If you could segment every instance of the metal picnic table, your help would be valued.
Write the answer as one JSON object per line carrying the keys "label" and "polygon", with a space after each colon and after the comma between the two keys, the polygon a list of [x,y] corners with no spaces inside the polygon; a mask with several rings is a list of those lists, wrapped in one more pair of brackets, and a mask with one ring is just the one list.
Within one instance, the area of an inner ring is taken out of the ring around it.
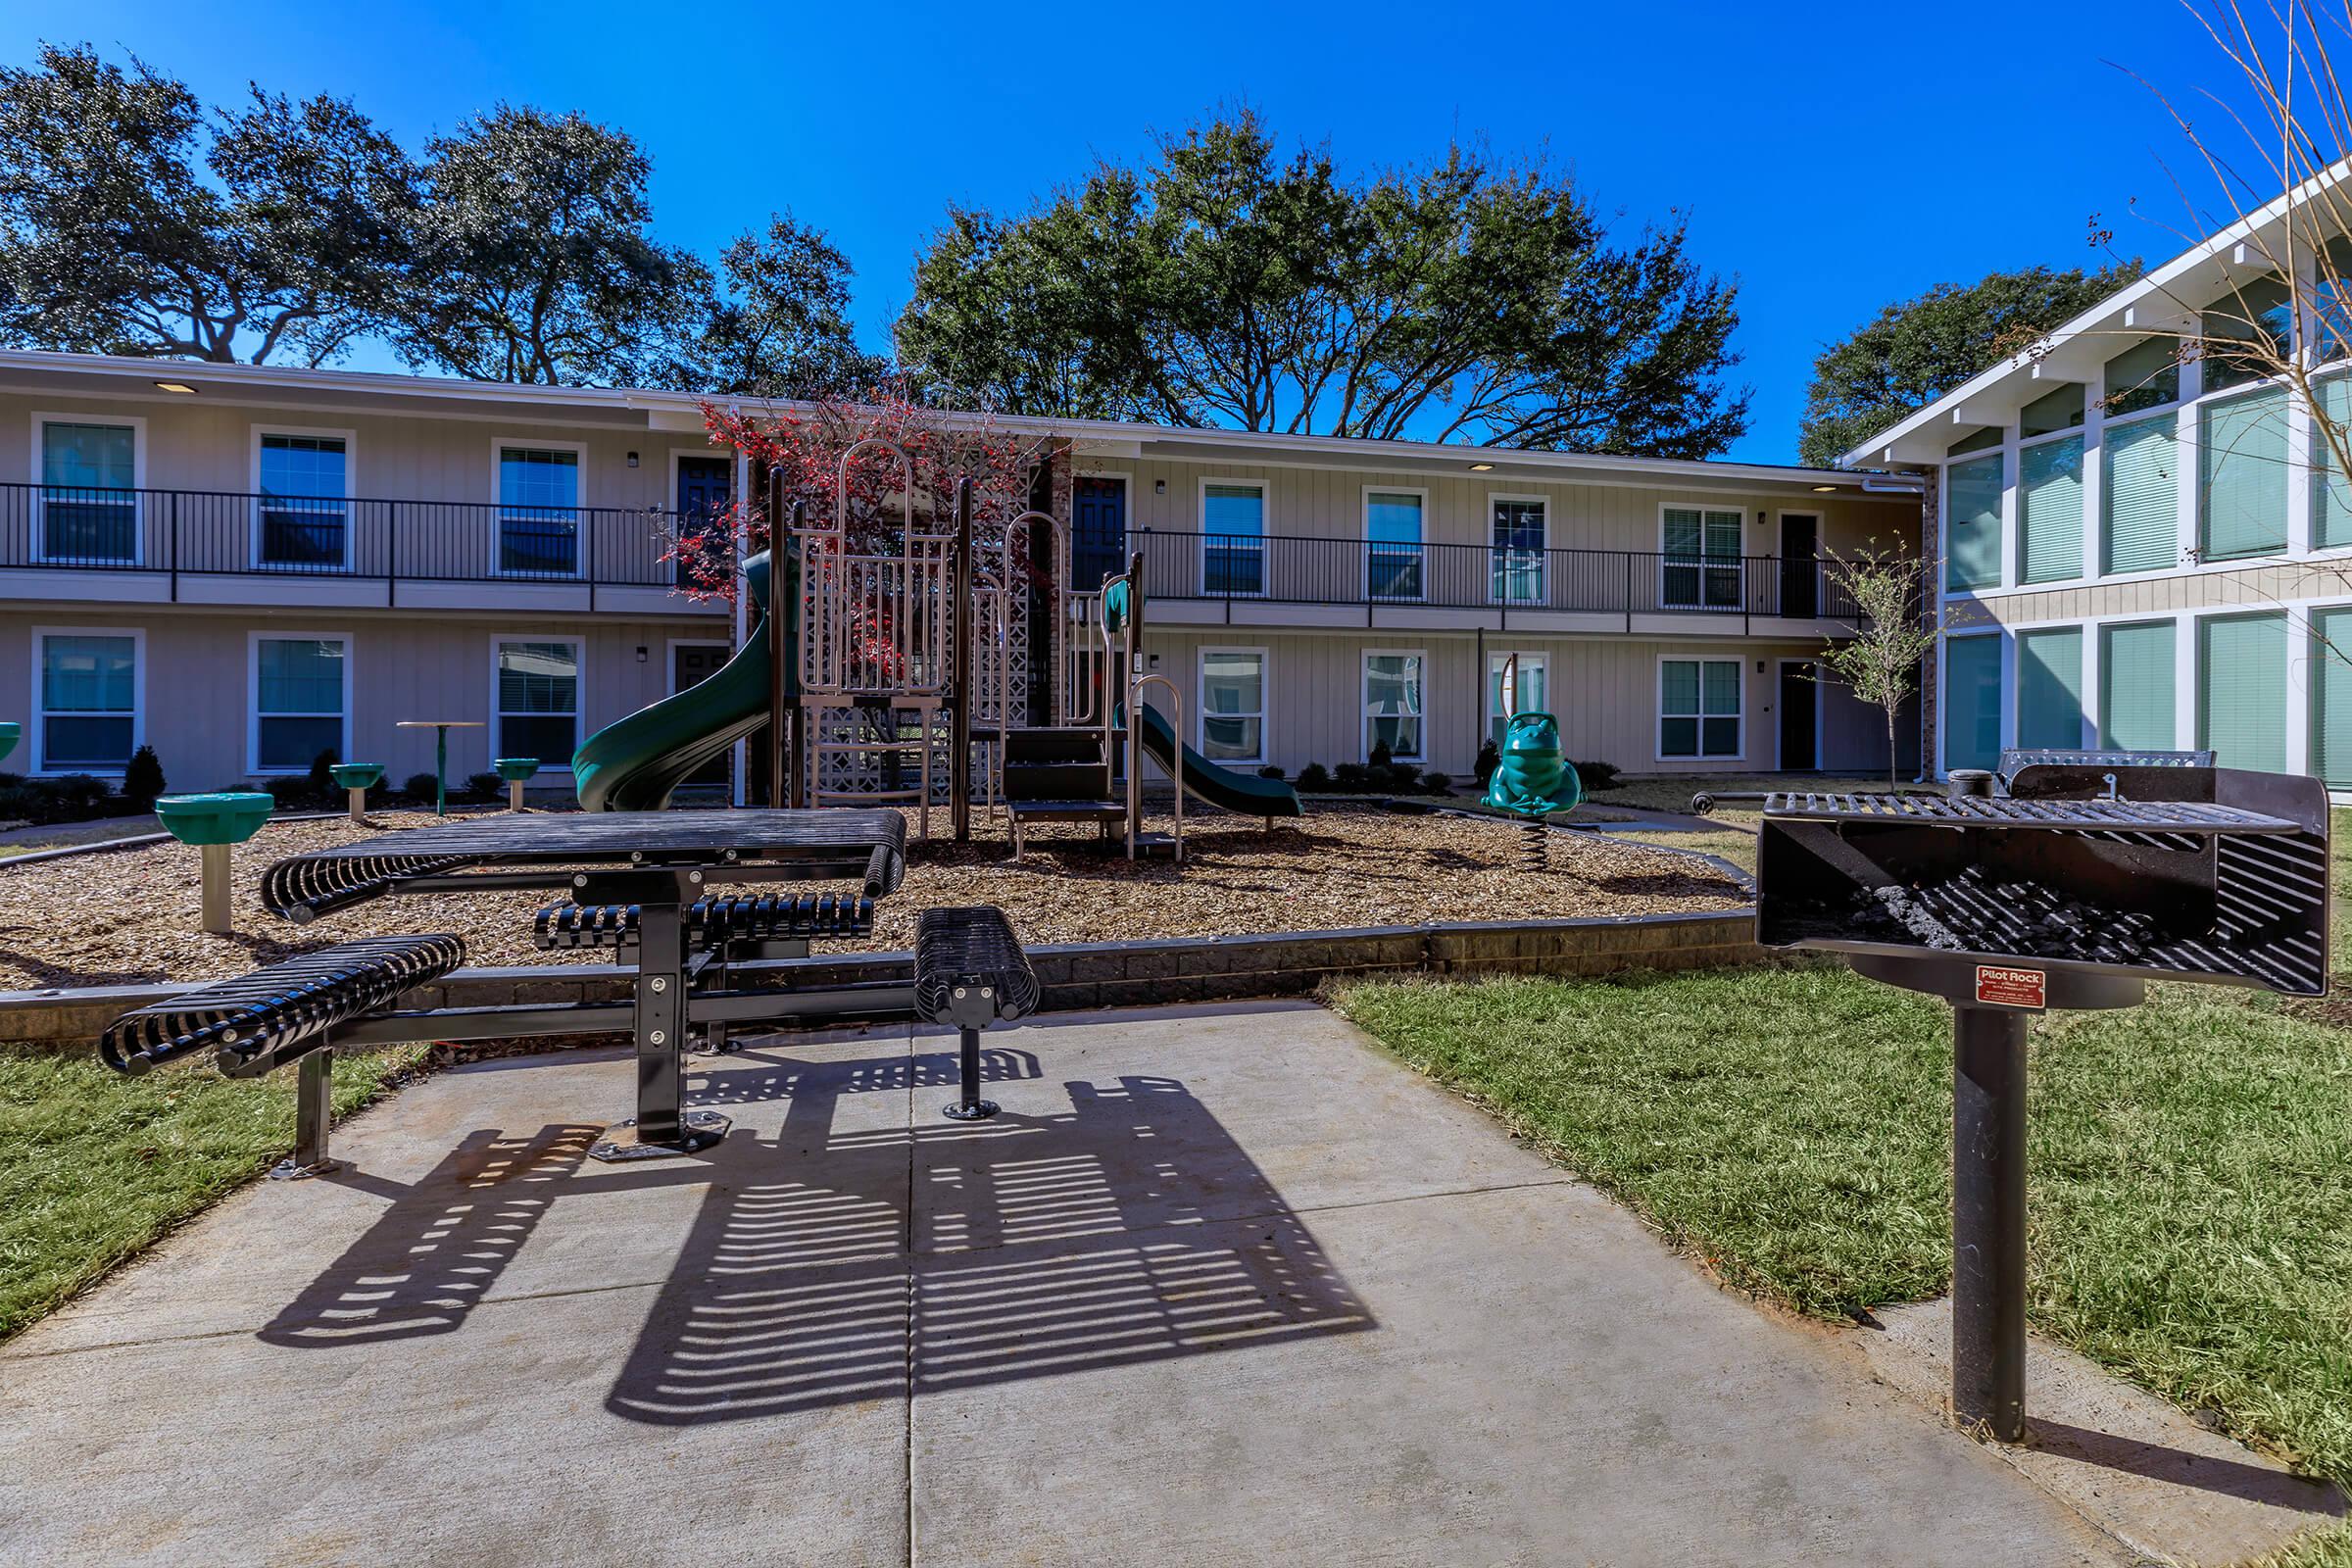
{"label": "metal picnic table", "polygon": [[[262,900],[272,912],[301,924],[381,897],[539,889],[567,893],[570,905],[542,912],[540,935],[559,929],[636,956],[632,1002],[437,1009],[362,1016],[336,1029],[339,1046],[629,1030],[637,1051],[636,1117],[627,1132],[596,1147],[598,1158],[620,1159],[695,1152],[725,1136],[727,1117],[682,1105],[685,1050],[693,1028],[912,1006],[912,987],[888,981],[818,990],[732,989],[726,960],[748,945],[727,941],[725,932],[815,930],[820,936],[870,928],[871,902],[897,891],[904,876],[905,821],[894,809],[648,811],[491,817],[439,823],[306,853],[273,863],[263,876]],[[863,892],[837,902],[848,917],[832,920],[835,900],[760,901],[712,899],[715,886],[806,880],[851,881]],[[807,940],[753,943],[764,957],[806,955]],[[827,924],[792,914],[823,904]]]}

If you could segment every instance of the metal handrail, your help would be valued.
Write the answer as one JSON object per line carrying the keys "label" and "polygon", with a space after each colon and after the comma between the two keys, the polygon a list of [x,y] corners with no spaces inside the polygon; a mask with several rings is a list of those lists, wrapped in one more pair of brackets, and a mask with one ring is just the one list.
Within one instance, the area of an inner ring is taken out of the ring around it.
{"label": "metal handrail", "polygon": [[[1054,547],[1054,583],[1066,583],[1066,535],[1059,520],[1048,514],[1029,509],[1007,521],[1000,548],[1000,568],[995,586],[995,625],[998,647],[998,741],[983,784],[987,792],[986,809],[993,818],[1007,752],[1011,704],[1009,612],[1008,608],[1013,571],[1012,552],[1016,531],[1025,541],[1035,521],[1044,521],[1053,532]],[[1054,633],[1058,642],[1060,628],[1056,619]]]}
{"label": "metal handrail", "polygon": [[1174,858],[1177,865],[1183,862],[1184,784],[1182,774],[1184,738],[1185,733],[1181,691],[1166,675],[1148,673],[1133,678],[1127,693],[1128,716],[1128,859],[1136,859],[1142,821],[1140,765],[1142,758],[1140,717],[1143,688],[1155,682],[1167,688],[1174,710],[1171,721],[1176,740],[1176,756],[1170,778],[1174,786]]}

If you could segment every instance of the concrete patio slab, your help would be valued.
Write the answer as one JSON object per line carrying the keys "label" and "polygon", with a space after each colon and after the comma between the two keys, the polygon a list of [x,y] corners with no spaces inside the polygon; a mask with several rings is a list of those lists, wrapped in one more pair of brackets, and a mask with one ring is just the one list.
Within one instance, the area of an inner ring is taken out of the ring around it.
{"label": "concrete patio slab", "polygon": [[736,1117],[733,1136],[702,1157],[615,1168],[578,1157],[630,1082],[616,1052],[486,1063],[430,1078],[337,1132],[350,1172],[237,1194],[122,1276],[0,1350],[0,1561],[518,1564],[647,1556],[723,1563],[1555,1562],[2118,1564],[2132,1554],[1918,1403],[1877,1382],[1835,1333],[1782,1322],[1714,1288],[1621,1212],[1310,1006],[1055,1017],[987,1037],[996,1121],[946,1123],[950,1041],[902,1029],[812,1042],[777,1039],[697,1066],[697,1097]]}

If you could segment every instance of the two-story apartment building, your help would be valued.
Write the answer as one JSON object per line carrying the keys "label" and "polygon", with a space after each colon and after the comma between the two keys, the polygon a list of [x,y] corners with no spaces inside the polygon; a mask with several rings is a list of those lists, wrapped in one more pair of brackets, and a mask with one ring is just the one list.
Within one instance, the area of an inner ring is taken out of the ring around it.
{"label": "two-story apartment building", "polygon": [[[0,717],[22,692],[26,739],[10,768],[116,775],[138,745],[153,744],[175,789],[303,771],[321,750],[388,763],[395,779],[431,765],[432,731],[395,728],[402,719],[480,724],[450,732],[453,774],[531,754],[557,787],[581,737],[716,667],[738,630],[726,609],[682,595],[664,550],[747,480],[738,457],[710,444],[697,399],[676,393],[491,385],[429,377],[0,353],[0,425],[16,421],[20,443],[0,442]],[[1847,622],[1829,556],[1918,539],[1917,482],[1845,472],[1248,434],[1083,421],[999,420],[1033,430],[1068,472],[1078,575],[1089,581],[1140,551],[1149,598],[1145,659],[1179,685],[1194,743],[1234,766],[1358,761],[1378,743],[1427,767],[1464,774],[1513,698],[1559,713],[1570,753],[1638,772],[1884,768],[1883,725],[1810,662]]]}
{"label": "two-story apartment building", "polygon": [[[1991,766],[2002,747],[2212,749],[2224,766],[2316,774],[2339,789],[2352,785],[2352,492],[2334,475],[2308,403],[2234,344],[2258,329],[2281,352],[2304,354],[2328,416],[2352,416],[2352,377],[2321,363],[2343,352],[2342,325],[2321,331],[2313,251],[2344,240],[2316,227],[2325,211],[2306,190],[2210,237],[2054,331],[2044,343],[1983,373],[1842,459],[1848,466],[1916,471],[1929,479],[1937,540],[1941,634],[1929,732],[1937,769]],[[2291,260],[2303,282],[2291,287],[2280,270]]]}

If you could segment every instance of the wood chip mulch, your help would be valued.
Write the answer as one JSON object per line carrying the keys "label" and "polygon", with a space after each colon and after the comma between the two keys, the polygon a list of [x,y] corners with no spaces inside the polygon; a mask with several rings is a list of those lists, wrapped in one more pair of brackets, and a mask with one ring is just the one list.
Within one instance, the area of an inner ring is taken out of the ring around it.
{"label": "wood chip mulch", "polygon": [[[1518,871],[1518,829],[1489,820],[1358,809],[1319,810],[1267,832],[1257,822],[1205,812],[1187,818],[1185,865],[1127,858],[1097,844],[1092,828],[1033,831],[1024,862],[1009,865],[1004,823],[975,812],[974,843],[913,845],[905,888],[880,906],[873,949],[909,947],[916,914],[927,906],[990,902],[1004,908],[1027,943],[1060,943],[1543,917],[1598,916],[1739,908],[1746,902],[1739,886],[1700,862],[1642,846],[1555,833],[1547,874]],[[464,937],[473,966],[609,960],[603,950],[541,953],[530,944],[530,917],[549,898],[533,891],[380,899],[299,928],[269,913],[258,900],[259,875],[272,859],[368,835],[341,819],[274,823],[235,853],[233,937],[199,932],[199,852],[172,843],[0,868],[0,989],[90,986],[226,977],[304,951],[374,934],[452,931]],[[379,812],[371,818],[385,830],[419,825],[418,813]],[[933,828],[945,836],[945,812],[933,813]]]}

